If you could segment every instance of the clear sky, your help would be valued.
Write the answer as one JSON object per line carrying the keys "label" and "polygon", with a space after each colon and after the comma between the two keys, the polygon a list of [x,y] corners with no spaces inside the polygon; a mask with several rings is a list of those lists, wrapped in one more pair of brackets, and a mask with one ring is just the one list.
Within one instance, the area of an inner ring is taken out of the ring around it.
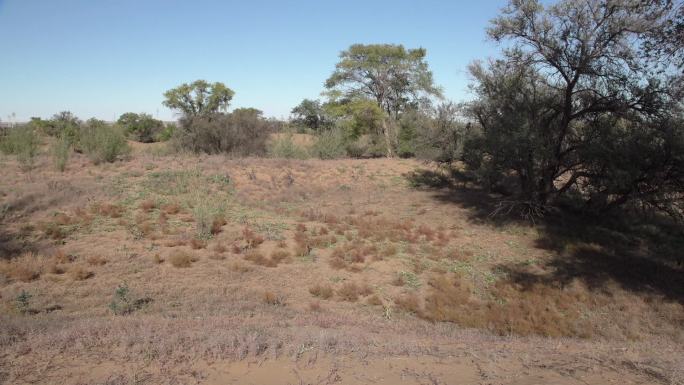
{"label": "clear sky", "polygon": [[459,101],[468,98],[466,68],[471,61],[495,55],[499,48],[484,35],[488,23],[506,3],[502,0],[459,1],[437,0],[344,0],[269,1],[261,0],[222,1],[200,0],[0,0],[0,119],[7,121],[13,112],[19,122],[34,116],[49,117],[60,110],[70,110],[83,119],[91,117],[112,121],[126,111],[146,112],[165,120],[174,119],[173,112],[162,106],[162,92],[179,84],[199,79],[223,82],[235,91],[232,107],[253,107],[263,110],[267,116],[286,118],[290,110],[304,98],[319,98],[325,80],[333,70],[340,51],[355,43],[396,43],[411,48],[422,46],[427,49],[427,60],[447,98]]}

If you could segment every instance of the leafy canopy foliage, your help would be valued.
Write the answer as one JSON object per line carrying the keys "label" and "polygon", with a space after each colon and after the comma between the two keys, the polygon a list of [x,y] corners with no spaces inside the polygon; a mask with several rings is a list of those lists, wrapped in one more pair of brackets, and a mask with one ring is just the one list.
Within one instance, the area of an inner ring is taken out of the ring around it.
{"label": "leafy canopy foliage", "polygon": [[316,100],[304,99],[299,105],[293,108],[291,112],[294,116],[294,122],[302,125],[316,132],[320,131],[331,126],[331,123],[320,101]]}
{"label": "leafy canopy foliage", "polygon": [[210,83],[204,80],[197,80],[189,84],[185,83],[164,93],[165,101],[162,103],[169,108],[177,110],[187,117],[191,117],[211,114],[227,110],[235,92],[220,82]]}
{"label": "leafy canopy foliage", "polygon": [[128,134],[133,136],[138,142],[149,143],[159,140],[159,136],[164,129],[164,124],[162,121],[155,119],[149,114],[138,114],[130,112],[121,115],[117,122]]}
{"label": "leafy canopy foliage", "polygon": [[433,77],[425,60],[426,50],[422,48],[406,50],[402,45],[384,44],[374,44],[368,45],[354,44],[340,54],[340,59],[333,74],[327,79],[325,85],[333,99],[340,97],[350,100],[359,99],[369,99],[375,101],[378,107],[387,114],[382,123],[382,133],[385,139],[386,155],[391,157],[393,153],[394,134],[392,125],[388,118],[396,120],[400,112],[407,108],[430,103],[430,97],[441,96],[441,90],[433,84]]}
{"label": "leafy canopy foliage", "polygon": [[470,69],[475,81],[473,88],[478,97],[470,106],[470,112],[481,127],[482,135],[469,141],[466,152],[470,164],[491,184],[503,183],[510,169],[515,172],[523,198],[529,205],[540,207],[561,196],[572,195],[594,210],[607,209],[630,201],[681,212],[681,195],[684,184],[683,166],[682,83],[680,76],[667,71],[657,71],[660,58],[646,55],[638,42],[662,26],[669,6],[658,1],[600,0],[564,0],[545,9],[537,0],[513,0],[500,16],[493,21],[488,33],[495,41],[510,40],[510,47],[504,50],[502,59],[483,64],[475,62]]}

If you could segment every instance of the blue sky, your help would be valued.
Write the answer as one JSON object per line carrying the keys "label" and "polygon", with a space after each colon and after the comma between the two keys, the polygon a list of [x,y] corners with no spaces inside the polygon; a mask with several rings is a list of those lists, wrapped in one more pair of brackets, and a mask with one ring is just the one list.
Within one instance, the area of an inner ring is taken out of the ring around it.
{"label": "blue sky", "polygon": [[19,122],[33,116],[48,117],[59,110],[70,110],[83,119],[91,117],[113,120],[126,111],[146,112],[166,120],[174,118],[173,112],[162,106],[162,92],[179,84],[197,79],[223,82],[236,92],[232,107],[258,107],[268,116],[287,117],[291,108],[304,98],[318,98],[323,88],[323,83],[333,70],[340,51],[355,43],[398,43],[410,48],[421,46],[428,50],[427,60],[434,73],[436,82],[444,88],[446,97],[457,101],[467,99],[467,66],[471,61],[495,55],[498,49],[494,43],[486,40],[485,27],[505,4],[504,0],[488,0],[473,2],[450,1],[366,0],[249,1],[75,0],[0,0],[0,119],[6,121],[13,112]]}

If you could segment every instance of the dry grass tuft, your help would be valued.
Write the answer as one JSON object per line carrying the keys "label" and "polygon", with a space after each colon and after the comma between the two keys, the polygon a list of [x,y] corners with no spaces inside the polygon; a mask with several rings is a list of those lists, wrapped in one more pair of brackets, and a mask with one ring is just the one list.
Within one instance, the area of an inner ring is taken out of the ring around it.
{"label": "dry grass tuft", "polygon": [[20,256],[9,261],[0,261],[0,272],[7,277],[14,280],[25,282],[29,282],[39,278],[43,272],[46,272],[50,261],[43,257],[30,252],[20,255]]}
{"label": "dry grass tuft", "polygon": [[333,288],[329,285],[324,285],[318,284],[308,289],[310,293],[311,294],[316,297],[324,299],[329,299],[333,296],[334,292]]}
{"label": "dry grass tuft", "polygon": [[214,252],[221,254],[225,253],[227,250],[227,248],[220,242],[219,242],[215,244],[213,248]]}
{"label": "dry grass tuft", "polygon": [[344,301],[354,302],[357,301],[359,296],[367,296],[373,293],[373,291],[371,287],[365,284],[360,286],[353,282],[349,282],[344,284],[337,290],[337,294],[340,299]]}
{"label": "dry grass tuft", "polygon": [[245,273],[251,271],[252,269],[251,267],[242,263],[235,261],[229,267],[231,271],[239,273]]}
{"label": "dry grass tuft", "polygon": [[94,276],[94,273],[88,270],[81,266],[74,266],[70,269],[69,269],[68,273],[71,278],[76,281],[81,281],[86,280]]}
{"label": "dry grass tuft", "polygon": [[212,222],[210,230],[211,234],[214,235],[218,234],[222,231],[222,227],[226,225],[227,221],[223,215],[219,214],[220,215],[215,216]]}
{"label": "dry grass tuft", "polygon": [[165,214],[172,215],[178,214],[181,210],[181,206],[177,203],[170,203],[162,206],[161,209]]}
{"label": "dry grass tuft", "polygon": [[244,259],[249,261],[255,264],[260,266],[271,267],[276,267],[277,263],[270,259],[265,257],[262,253],[256,250],[251,250],[245,254]]}
{"label": "dry grass tuft", "polygon": [[153,210],[157,207],[157,203],[153,200],[152,199],[148,199],[140,203],[139,208],[143,211],[147,213],[151,212]]}
{"label": "dry grass tuft", "polygon": [[208,243],[204,240],[199,239],[195,238],[192,238],[190,241],[190,245],[192,249],[197,250],[206,248],[207,244]]}
{"label": "dry grass tuft", "polygon": [[271,253],[270,257],[271,259],[276,265],[289,259],[290,258],[290,254],[288,251],[284,250],[275,250]]}
{"label": "dry grass tuft", "polygon": [[409,294],[405,294],[394,299],[394,302],[397,308],[410,313],[421,315],[420,299],[414,292]]}
{"label": "dry grass tuft", "polygon": [[376,295],[369,296],[366,302],[368,305],[377,306],[381,306],[383,305],[383,301]]}
{"label": "dry grass tuft", "polygon": [[118,205],[116,205],[109,203],[98,203],[91,206],[91,212],[102,216],[106,216],[112,218],[118,218],[122,217],[124,211],[122,207]]}
{"label": "dry grass tuft", "polygon": [[152,261],[157,264],[160,264],[164,262],[164,260],[159,254],[155,254],[152,258]]}
{"label": "dry grass tuft", "polygon": [[262,244],[264,242],[264,238],[261,235],[257,234],[248,227],[245,227],[242,232],[242,236],[245,241],[246,241],[247,247],[248,248],[255,248]]}
{"label": "dry grass tuft", "polygon": [[262,294],[262,298],[263,302],[269,305],[280,306],[285,306],[285,300],[284,296],[276,294],[270,291],[266,291]]}
{"label": "dry grass tuft", "polygon": [[311,301],[308,306],[309,310],[314,312],[318,312],[322,311],[322,307],[320,302],[318,301]]}
{"label": "dry grass tuft", "polygon": [[104,257],[100,256],[91,256],[87,258],[88,265],[89,264],[93,266],[101,266],[105,265],[108,261]]}
{"label": "dry grass tuft", "polygon": [[168,259],[172,266],[179,268],[186,268],[190,267],[195,260],[192,256],[182,251],[176,251],[171,254]]}

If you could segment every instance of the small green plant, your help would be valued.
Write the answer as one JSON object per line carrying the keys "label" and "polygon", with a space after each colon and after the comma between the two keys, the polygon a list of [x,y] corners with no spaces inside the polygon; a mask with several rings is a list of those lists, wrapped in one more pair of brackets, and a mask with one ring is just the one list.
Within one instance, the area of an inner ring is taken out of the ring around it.
{"label": "small green plant", "polygon": [[80,146],[84,153],[88,155],[94,163],[113,162],[119,157],[130,153],[130,148],[127,143],[124,134],[116,127],[112,127],[103,122],[91,119],[80,131]]}
{"label": "small green plant", "polygon": [[146,304],[152,300],[148,298],[133,299],[131,291],[126,282],[124,282],[115,289],[113,301],[107,306],[116,315],[124,315],[129,314],[141,308]]}
{"label": "small green plant", "polygon": [[398,275],[401,280],[407,285],[410,287],[415,289],[421,286],[421,283],[417,275],[412,272],[405,271],[401,271]]}
{"label": "small green plant", "polygon": [[28,292],[24,290],[22,290],[20,294],[15,298],[15,306],[18,311],[22,314],[26,314],[29,310],[30,302],[31,297],[32,299],[32,295]]}
{"label": "small green plant", "polygon": [[65,171],[68,160],[70,156],[71,150],[71,141],[66,137],[60,137],[53,143],[51,151],[56,169],[61,172]]}
{"label": "small green plant", "polygon": [[209,199],[208,194],[196,193],[189,205],[191,206],[196,225],[197,239],[210,239],[215,232],[216,228],[215,223],[220,223],[219,227],[224,224],[225,212],[225,205],[222,201]]}

